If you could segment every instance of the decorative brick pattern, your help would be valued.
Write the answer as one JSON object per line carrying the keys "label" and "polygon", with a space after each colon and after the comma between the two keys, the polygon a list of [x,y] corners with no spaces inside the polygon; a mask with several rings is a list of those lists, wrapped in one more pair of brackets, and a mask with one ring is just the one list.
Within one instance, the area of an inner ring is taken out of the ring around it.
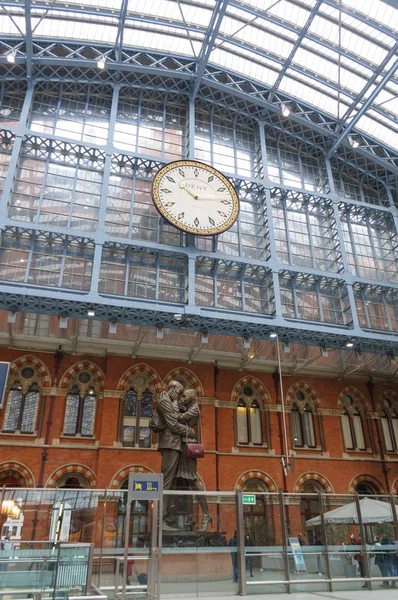
{"label": "decorative brick pattern", "polygon": [[235,491],[241,490],[245,482],[250,479],[259,479],[263,481],[267,486],[270,492],[277,492],[277,487],[274,481],[269,475],[264,472],[257,470],[251,470],[247,471],[240,476],[234,486]]}
{"label": "decorative brick pattern", "polygon": [[169,383],[179,375],[183,376],[189,380],[193,388],[196,392],[198,396],[205,396],[204,392],[203,387],[198,377],[190,370],[183,366],[174,369],[168,373],[164,379],[163,385],[165,389]]}
{"label": "decorative brick pattern", "polygon": [[362,393],[354,386],[350,385],[342,389],[338,396],[337,401],[337,407],[340,411],[342,408],[342,404],[343,398],[347,395],[351,395],[355,397],[360,401],[364,408],[365,412],[370,412],[370,407],[368,402]]}
{"label": "decorative brick pattern", "polygon": [[18,358],[11,362],[10,367],[9,380],[11,380],[17,370],[24,366],[30,366],[34,367],[36,371],[40,374],[42,385],[44,387],[50,387],[51,383],[51,376],[48,367],[38,358],[34,356],[29,354]]}
{"label": "decorative brick pattern", "polygon": [[110,485],[110,489],[119,489],[124,479],[132,472],[137,473],[137,472],[144,473],[151,473],[155,472],[145,466],[139,465],[131,465],[123,468],[115,474],[112,480]]}
{"label": "decorative brick pattern", "polygon": [[0,463],[0,473],[3,473],[7,472],[11,475],[16,472],[23,478],[25,483],[25,487],[34,487],[35,485],[34,477],[31,471],[27,467],[20,463],[13,461],[8,461],[6,462]]}
{"label": "decorative brick pattern", "polygon": [[303,390],[309,396],[313,403],[315,408],[322,408],[323,404],[317,391],[313,386],[304,380],[301,380],[294,383],[289,389],[286,395],[286,404],[291,406],[293,399],[294,401],[295,393],[299,390]]}
{"label": "decorative brick pattern", "polygon": [[231,402],[237,402],[239,396],[242,392],[242,388],[248,385],[254,387],[258,391],[259,395],[259,400],[262,400],[263,404],[270,404],[271,402],[269,393],[266,387],[260,380],[253,376],[248,375],[241,378],[234,386],[231,396]]}
{"label": "decorative brick pattern", "polygon": [[351,482],[349,486],[348,493],[351,494],[355,493],[357,485],[362,482],[368,482],[374,485],[380,494],[384,494],[386,493],[381,483],[376,478],[372,476],[367,474],[363,474],[355,477]]}
{"label": "decorative brick pattern", "polygon": [[116,389],[124,391],[126,387],[128,381],[131,376],[138,372],[144,372],[151,377],[155,385],[156,393],[160,393],[164,389],[162,381],[157,372],[150,366],[144,363],[139,363],[126,370],[120,379]]}
{"label": "decorative brick pattern", "polygon": [[60,387],[66,389],[69,387],[72,377],[79,372],[86,370],[94,374],[97,378],[100,385],[100,390],[104,389],[105,385],[105,376],[102,370],[94,363],[88,360],[83,360],[76,363],[69,368],[63,375],[60,382]]}
{"label": "decorative brick pattern", "polygon": [[69,474],[72,476],[77,473],[80,475],[84,476],[87,480],[91,488],[95,488],[96,484],[96,476],[94,472],[86,466],[79,464],[66,464],[54,471],[48,479],[46,483],[45,487],[56,487],[57,482],[63,475]]}
{"label": "decorative brick pattern", "polygon": [[295,484],[293,489],[293,493],[300,493],[303,485],[309,481],[315,481],[323,486],[323,487],[327,493],[334,493],[333,487],[329,480],[320,474],[316,472],[308,472],[301,475],[297,480]]}

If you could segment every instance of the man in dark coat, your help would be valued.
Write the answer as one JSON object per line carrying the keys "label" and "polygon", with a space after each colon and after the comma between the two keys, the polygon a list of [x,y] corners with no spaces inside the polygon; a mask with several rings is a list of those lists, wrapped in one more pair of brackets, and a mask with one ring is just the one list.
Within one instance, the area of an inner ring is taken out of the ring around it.
{"label": "man in dark coat", "polygon": [[[166,391],[161,393],[157,409],[158,422],[155,427],[152,423],[150,425],[153,430],[159,433],[159,439],[158,450],[162,456],[161,471],[163,474],[163,489],[168,490],[172,488],[172,484],[177,472],[184,439],[188,432],[188,437],[194,439],[195,435],[194,430],[186,425],[178,422],[177,418],[179,413],[176,404],[182,395],[184,391],[182,384],[177,381],[171,381],[168,385]],[[171,514],[172,496],[164,496],[164,502],[163,517],[165,525],[164,529],[176,527],[177,523],[175,517]]]}

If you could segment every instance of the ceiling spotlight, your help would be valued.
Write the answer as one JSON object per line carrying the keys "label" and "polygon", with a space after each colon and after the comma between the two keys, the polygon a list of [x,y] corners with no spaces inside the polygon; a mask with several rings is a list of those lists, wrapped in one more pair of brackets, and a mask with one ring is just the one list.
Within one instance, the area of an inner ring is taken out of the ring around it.
{"label": "ceiling spotlight", "polygon": [[16,59],[15,53],[12,52],[12,53],[7,54],[7,55],[6,59],[8,63],[14,64]]}
{"label": "ceiling spotlight", "polygon": [[359,143],[356,139],[351,136],[348,137],[349,144],[350,144],[352,148],[357,148],[359,147]]}
{"label": "ceiling spotlight", "polygon": [[94,308],[89,308],[87,312],[87,315],[90,317],[94,317],[96,313]]}
{"label": "ceiling spotlight", "polygon": [[105,69],[105,58],[101,58],[97,61],[97,65],[98,69],[102,70]]}
{"label": "ceiling spotlight", "polygon": [[284,117],[288,117],[290,115],[290,111],[291,112],[289,108],[286,104],[282,104],[282,114]]}
{"label": "ceiling spotlight", "polygon": [[276,339],[278,336],[279,335],[275,332],[271,332],[269,337],[272,339]]}
{"label": "ceiling spotlight", "polygon": [[348,348],[353,348],[354,346],[354,342],[350,341],[348,341],[345,343],[345,347]]}

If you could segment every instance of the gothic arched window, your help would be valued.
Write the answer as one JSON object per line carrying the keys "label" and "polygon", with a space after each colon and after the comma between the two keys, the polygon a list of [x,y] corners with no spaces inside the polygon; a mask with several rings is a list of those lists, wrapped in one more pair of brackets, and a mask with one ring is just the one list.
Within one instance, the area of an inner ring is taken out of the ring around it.
{"label": "gothic arched window", "polygon": [[363,424],[362,408],[359,401],[352,396],[346,395],[343,399],[342,422],[342,426],[344,443],[346,450],[366,450],[366,445]]}
{"label": "gothic arched window", "polygon": [[260,405],[255,392],[251,386],[245,386],[242,391],[238,399],[236,411],[236,436],[238,444],[245,444],[262,445],[263,443],[262,422]]}
{"label": "gothic arched window", "polygon": [[303,447],[313,448],[317,446],[316,434],[315,432],[313,408],[308,400],[307,394],[301,390],[295,392],[295,398],[292,405],[291,418],[292,435],[293,441],[293,446],[298,448]]}
{"label": "gothic arched window", "polygon": [[86,437],[90,437],[94,435],[94,431],[97,401],[97,394],[96,389],[98,386],[95,376],[87,371],[82,371],[75,376],[73,380],[67,396],[64,423],[64,435],[69,436],[74,436],[78,435]]}
{"label": "gothic arched window", "polygon": [[13,380],[10,384],[2,430],[6,432],[14,433],[18,431],[22,433],[34,433],[36,429],[38,412],[40,397],[40,390],[38,382],[38,378],[33,367],[26,366],[21,368],[15,374]]}
{"label": "gothic arched window", "polygon": [[145,373],[138,373],[133,376],[129,382],[131,385],[128,389],[122,402],[122,433],[121,437],[123,446],[132,447],[151,448],[151,435],[149,427],[149,421],[153,411],[153,404],[154,396],[153,385]]}
{"label": "gothic arched window", "polygon": [[398,413],[396,403],[386,397],[383,401],[383,411],[381,419],[386,451],[390,452],[394,452],[398,451]]}

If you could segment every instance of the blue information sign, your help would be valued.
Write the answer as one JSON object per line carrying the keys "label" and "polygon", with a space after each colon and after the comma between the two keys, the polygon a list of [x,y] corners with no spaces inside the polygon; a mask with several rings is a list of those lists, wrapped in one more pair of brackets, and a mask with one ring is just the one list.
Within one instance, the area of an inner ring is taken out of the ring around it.
{"label": "blue information sign", "polygon": [[155,491],[159,491],[159,485],[158,481],[140,481],[134,480],[133,483],[133,491],[139,491],[146,492]]}
{"label": "blue information sign", "polygon": [[297,572],[302,571],[307,571],[307,569],[304,557],[301,546],[299,542],[298,538],[288,538],[290,547],[292,548],[293,557],[296,569]]}

